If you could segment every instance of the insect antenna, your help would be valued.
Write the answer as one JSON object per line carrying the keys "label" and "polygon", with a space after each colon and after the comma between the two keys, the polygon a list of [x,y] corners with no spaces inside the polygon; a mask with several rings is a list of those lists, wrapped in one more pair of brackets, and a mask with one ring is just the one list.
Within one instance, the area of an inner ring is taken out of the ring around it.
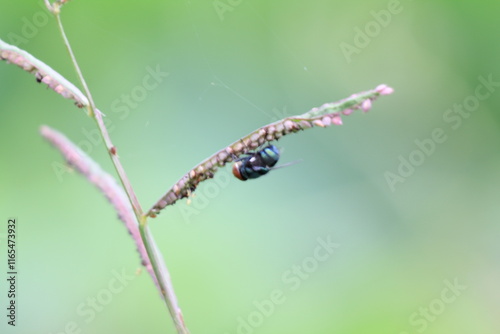
{"label": "insect antenna", "polygon": [[297,160],[283,164],[273,167],[269,168],[272,170],[279,169],[285,167],[286,167],[297,164],[304,161],[302,160],[304,159],[299,159]]}

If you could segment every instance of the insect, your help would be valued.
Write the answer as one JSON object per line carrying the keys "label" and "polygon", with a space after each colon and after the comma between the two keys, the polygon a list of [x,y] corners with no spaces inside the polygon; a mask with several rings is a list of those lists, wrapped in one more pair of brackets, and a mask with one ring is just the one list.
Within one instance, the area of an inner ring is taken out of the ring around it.
{"label": "insect", "polygon": [[247,156],[240,159],[235,162],[232,169],[234,177],[246,182],[247,179],[254,179],[266,174],[276,165],[280,157],[280,151],[275,145],[268,145],[260,150],[247,154]]}

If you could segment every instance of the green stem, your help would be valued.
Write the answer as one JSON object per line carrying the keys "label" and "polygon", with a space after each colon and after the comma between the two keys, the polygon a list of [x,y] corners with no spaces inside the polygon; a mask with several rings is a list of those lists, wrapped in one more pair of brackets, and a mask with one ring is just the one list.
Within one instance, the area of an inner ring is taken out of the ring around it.
{"label": "green stem", "polygon": [[63,40],[71,59],[78,77],[83,87],[89,102],[88,110],[90,115],[96,121],[102,137],[112,161],[133,208],[135,214],[138,220],[143,216],[142,209],[123,167],[116,152],[116,149],[113,144],[104,123],[101,112],[96,107],[89,89],[77,61],[65,32],[60,16],[58,11],[54,14]]}
{"label": "green stem", "polygon": [[96,107],[89,89],[86,83],[68,40],[60,17],[58,4],[54,3],[52,8],[49,8],[56,18],[59,29],[63,40],[71,59],[78,77],[84,89],[86,95],[89,101],[88,111],[90,116],[95,119],[106,147],[109,154],[130,202],[139,225],[141,237],[156,277],[156,280],[161,291],[161,294],[168,308],[178,333],[181,334],[189,334],[183,320],[182,315],[178,306],[173,288],[170,281],[169,273],[160,258],[161,256],[158,250],[147,225],[147,216],[143,214],[142,209],[123,167],[116,153],[116,149],[111,140],[100,111]]}
{"label": "green stem", "polygon": [[159,253],[155,248],[155,243],[147,224],[141,223],[139,226],[141,236],[143,241],[156,277],[161,277],[162,279],[157,281],[161,291],[162,296],[168,308],[170,315],[174,322],[176,329],[179,334],[190,334],[184,322],[174,294],[169,274],[166,267],[160,268],[160,264],[164,260],[157,257]]}

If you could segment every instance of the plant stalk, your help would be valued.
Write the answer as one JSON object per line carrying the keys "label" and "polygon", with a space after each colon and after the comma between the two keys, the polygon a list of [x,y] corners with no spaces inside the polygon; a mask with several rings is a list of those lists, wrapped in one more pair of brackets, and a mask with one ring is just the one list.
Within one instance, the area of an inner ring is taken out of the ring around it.
{"label": "plant stalk", "polygon": [[184,323],[182,315],[171,283],[169,274],[166,267],[162,262],[161,256],[153,239],[147,224],[147,216],[143,212],[139,202],[130,182],[120,161],[103,120],[102,114],[96,107],[91,94],[66,35],[60,16],[60,9],[55,2],[49,9],[55,16],[62,38],[69,54],[78,77],[84,89],[86,95],[89,101],[88,111],[90,116],[94,118],[100,131],[102,138],[130,202],[139,225],[140,234],[155,274],[158,285],[159,285],[161,294],[168,308],[176,329],[179,334],[188,334],[189,332]]}

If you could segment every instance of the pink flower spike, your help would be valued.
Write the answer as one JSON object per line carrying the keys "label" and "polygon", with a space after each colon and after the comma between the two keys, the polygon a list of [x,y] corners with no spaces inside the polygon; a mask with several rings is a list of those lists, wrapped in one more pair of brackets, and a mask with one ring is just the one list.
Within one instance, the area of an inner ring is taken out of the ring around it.
{"label": "pink flower spike", "polygon": [[342,113],[345,115],[349,115],[354,111],[351,109],[345,109]]}
{"label": "pink flower spike", "polygon": [[389,95],[393,93],[394,91],[395,90],[391,87],[385,84],[380,84],[382,85],[377,86],[375,90],[376,91],[382,95]]}
{"label": "pink flower spike", "polygon": [[341,117],[337,116],[336,116],[332,118],[332,123],[336,125],[341,125],[343,124],[342,119]]}
{"label": "pink flower spike", "polygon": [[323,117],[321,121],[322,121],[322,122],[326,127],[330,126],[332,122],[331,123],[331,118],[327,116],[326,116],[324,117]]}
{"label": "pink flower spike", "polygon": [[325,127],[325,126],[322,122],[321,120],[315,120],[314,119],[313,124],[320,127]]}
{"label": "pink flower spike", "polygon": [[371,108],[372,104],[370,99],[366,99],[366,100],[362,102],[361,107],[361,109],[365,112],[369,111]]}

